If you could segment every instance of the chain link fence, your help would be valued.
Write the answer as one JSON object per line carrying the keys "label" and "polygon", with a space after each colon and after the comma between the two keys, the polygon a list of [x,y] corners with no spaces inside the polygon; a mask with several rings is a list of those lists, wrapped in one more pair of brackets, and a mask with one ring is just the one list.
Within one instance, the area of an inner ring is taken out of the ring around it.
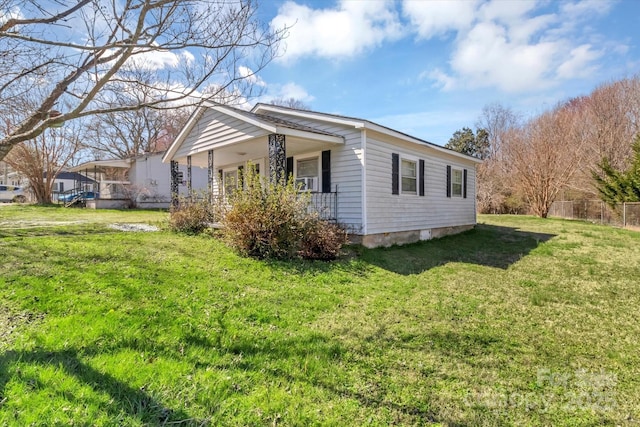
{"label": "chain link fence", "polygon": [[576,200],[572,201],[555,201],[552,205],[548,215],[551,217],[556,217],[568,219],[578,219],[603,224],[624,227],[640,227],[640,202],[631,202],[620,204],[614,210],[601,200]]}

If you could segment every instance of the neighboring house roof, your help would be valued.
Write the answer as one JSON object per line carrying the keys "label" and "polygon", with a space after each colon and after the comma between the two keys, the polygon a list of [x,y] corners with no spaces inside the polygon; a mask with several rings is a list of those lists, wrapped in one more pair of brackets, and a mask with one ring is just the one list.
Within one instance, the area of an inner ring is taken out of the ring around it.
{"label": "neighboring house roof", "polygon": [[94,169],[109,168],[124,168],[128,169],[131,164],[131,159],[112,159],[108,160],[97,160],[86,162],[76,166],[69,169],[69,171],[74,172],[78,172],[88,170],[90,171]]}
{"label": "neighboring house roof", "polygon": [[91,172],[95,169],[112,168],[129,169],[135,161],[139,159],[154,156],[162,156],[166,151],[159,151],[139,155],[124,159],[118,159],[96,160],[83,163],[70,169],[70,171],[84,171],[86,170]]}
{"label": "neighboring house roof", "polygon": [[[58,173],[55,178],[55,179],[68,180],[75,180],[79,181],[95,183],[96,182],[92,179],[86,176],[76,172],[64,171],[59,173]],[[45,175],[46,177],[46,173],[45,171]]]}

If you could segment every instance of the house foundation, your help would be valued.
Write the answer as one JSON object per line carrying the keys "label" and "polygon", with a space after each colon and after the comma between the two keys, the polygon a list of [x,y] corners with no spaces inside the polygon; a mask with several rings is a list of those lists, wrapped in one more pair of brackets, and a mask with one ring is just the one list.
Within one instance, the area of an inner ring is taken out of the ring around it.
{"label": "house foundation", "polygon": [[360,236],[354,236],[349,240],[353,243],[359,243],[368,248],[387,247],[394,245],[402,245],[436,238],[440,238],[448,235],[457,234],[474,228],[473,224],[468,225],[454,226],[419,230],[415,230],[383,233]]}

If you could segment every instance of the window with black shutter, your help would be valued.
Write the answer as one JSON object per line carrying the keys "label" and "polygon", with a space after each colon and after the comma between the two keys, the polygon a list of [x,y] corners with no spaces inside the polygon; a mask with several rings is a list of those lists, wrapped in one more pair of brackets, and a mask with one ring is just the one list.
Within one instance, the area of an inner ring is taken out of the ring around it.
{"label": "window with black shutter", "polygon": [[425,193],[425,161],[421,159],[419,161],[419,181],[418,186],[419,184],[419,195],[424,197]]}
{"label": "window with black shutter", "polygon": [[322,192],[327,193],[331,192],[331,150],[326,150],[322,151],[321,158],[322,187]]}
{"label": "window with black shutter", "polygon": [[399,194],[399,154],[395,153],[392,153],[392,194],[397,195]]}
{"label": "window with black shutter", "polygon": [[464,169],[463,172],[463,198],[467,198],[467,169]]}

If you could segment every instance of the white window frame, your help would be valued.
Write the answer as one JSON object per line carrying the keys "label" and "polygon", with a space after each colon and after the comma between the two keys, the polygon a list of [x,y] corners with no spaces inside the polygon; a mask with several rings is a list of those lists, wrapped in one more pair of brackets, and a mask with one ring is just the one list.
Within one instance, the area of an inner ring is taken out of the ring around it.
{"label": "white window frame", "polygon": [[[417,158],[410,156],[400,154],[399,164],[400,194],[412,195],[418,195],[418,191],[419,185],[418,181],[419,175],[418,167],[419,163]],[[409,176],[405,176],[403,172],[403,162],[409,162],[414,164],[414,168],[415,174],[413,177]],[[413,179],[415,182],[415,190],[405,190],[403,185],[404,181],[404,178]]]}
{"label": "white window frame", "polygon": [[[462,197],[463,195],[463,184],[464,186],[463,179],[464,181],[463,174],[463,170],[459,168],[456,168],[452,167],[451,170],[451,196],[454,197]],[[459,184],[459,194],[456,194],[455,187],[456,184]],[[458,172],[459,174],[459,183],[456,182],[455,177]]]}
{"label": "white window frame", "polygon": [[[321,158],[321,153],[317,152],[298,156],[294,156],[294,182],[298,183],[298,179],[311,178],[315,178],[315,188],[309,189],[303,189],[300,191],[305,191],[316,192],[320,191],[321,187],[321,177],[322,173]],[[307,161],[309,160],[316,160],[317,168],[317,176],[313,177],[298,177],[298,161]]]}
{"label": "white window frame", "polygon": [[256,166],[258,170],[258,176],[265,176],[265,174],[266,170],[264,165],[263,158],[257,158],[259,159],[254,159],[250,160],[245,163],[245,168],[248,168],[250,162],[253,166],[255,172],[255,170]]}
{"label": "white window frame", "polygon": [[222,176],[222,184],[223,194],[228,195],[231,185],[227,183],[227,175],[230,173],[234,173],[234,177],[233,190],[236,190],[238,187],[238,171],[237,166],[233,168],[231,168],[223,169]]}

